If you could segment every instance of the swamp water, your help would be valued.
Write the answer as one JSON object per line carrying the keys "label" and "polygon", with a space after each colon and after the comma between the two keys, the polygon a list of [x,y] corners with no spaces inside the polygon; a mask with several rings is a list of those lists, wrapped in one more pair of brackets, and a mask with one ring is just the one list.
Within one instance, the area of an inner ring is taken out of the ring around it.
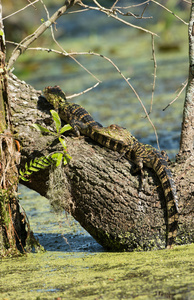
{"label": "swamp water", "polygon": [[72,219],[68,216],[62,215],[58,216],[54,213],[50,211],[50,206],[47,199],[21,186],[20,191],[22,198],[21,204],[24,206],[35,234],[47,251],[43,253],[31,253],[26,256],[2,260],[1,266],[0,299],[14,300],[27,299],[39,300],[54,299],[91,299],[95,300],[100,299],[138,299],[142,300],[159,299],[163,299],[190,300],[194,299],[194,244],[175,247],[172,251],[163,250],[147,252],[115,253],[104,252],[103,248],[99,245]]}
{"label": "swamp water", "polygon": [[[149,252],[117,253],[108,253],[98,244],[71,217],[64,214],[59,216],[52,212],[48,200],[21,186],[21,203],[29,218],[32,229],[47,252],[41,253],[32,253],[27,256],[3,260],[1,264],[0,299],[97,299],[182,299],[189,300],[194,299],[194,245],[177,246],[173,251],[162,250]],[[94,12],[89,15],[83,14],[66,15],[58,21],[58,33],[61,43],[67,51],[85,51],[92,50],[108,56],[116,63],[127,78],[131,76],[131,82],[141,97],[147,109],[149,110],[153,78],[153,64],[151,53],[151,40],[149,36],[125,27],[119,23]],[[144,118],[143,110],[133,93],[111,64],[101,58],[79,56],[79,61],[103,81],[96,89],[73,100],[82,105],[93,115],[95,119],[106,126],[115,123],[125,127],[143,142],[155,145],[155,138],[149,122]],[[178,150],[184,97],[184,93],[166,112],[161,111],[175,96],[175,92],[187,78],[188,70],[188,57],[187,28],[176,21],[176,26],[172,29],[171,36],[179,43],[179,51],[167,53],[159,53],[158,48],[159,42],[156,38],[157,77],[153,109],[151,117],[157,129],[161,148],[166,150],[170,156],[174,157]],[[18,60],[15,66],[15,74],[42,91],[45,86],[58,84],[68,94],[78,93],[96,83],[90,75],[68,58],[35,52],[32,57],[28,52]],[[163,32],[163,23],[159,21],[155,31]],[[48,40],[50,48],[51,38],[46,37],[44,41]],[[153,23],[149,28],[154,31]]]}

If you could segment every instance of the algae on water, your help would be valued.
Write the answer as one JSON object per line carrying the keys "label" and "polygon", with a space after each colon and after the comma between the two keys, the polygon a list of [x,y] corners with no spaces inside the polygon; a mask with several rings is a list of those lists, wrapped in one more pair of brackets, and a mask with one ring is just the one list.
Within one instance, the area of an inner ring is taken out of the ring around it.
{"label": "algae on water", "polygon": [[26,257],[20,257],[12,259],[6,259],[1,264],[1,286],[0,290],[2,299],[55,299],[59,298],[64,299],[143,299],[194,299],[194,284],[193,280],[194,260],[194,244],[189,245],[177,246],[173,251],[163,250],[145,252],[121,253],[109,253],[105,252],[92,254],[82,253],[47,252],[42,254],[30,254]]}

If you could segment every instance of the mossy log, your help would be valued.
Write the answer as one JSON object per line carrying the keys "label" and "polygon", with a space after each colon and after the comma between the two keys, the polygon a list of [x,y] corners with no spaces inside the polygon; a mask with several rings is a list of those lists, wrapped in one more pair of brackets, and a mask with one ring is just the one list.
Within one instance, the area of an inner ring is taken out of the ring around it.
{"label": "mossy log", "polygon": [[[21,182],[42,195],[51,199],[51,205],[58,209],[64,209],[68,212],[104,247],[112,251],[122,251],[160,249],[165,247],[166,237],[166,206],[161,185],[156,175],[152,170],[145,168],[145,177],[143,181],[142,191],[138,191],[140,178],[131,174],[131,163],[124,158],[117,160],[118,153],[102,147],[89,138],[75,139],[71,133],[66,138],[67,147],[72,159],[68,165],[52,170],[48,168],[32,175],[29,182]],[[42,96],[42,92],[19,80],[14,76],[10,74],[9,85],[11,96],[12,122],[15,129],[15,135],[21,146],[21,166],[33,159],[61,149],[60,143],[50,135],[42,135],[30,125],[37,123],[49,129],[53,126],[49,112],[52,108]],[[177,191],[179,199],[179,228],[177,240],[177,244],[189,243],[194,241],[194,220],[193,216],[194,198],[194,161],[192,157],[180,164],[176,163],[172,164],[172,170],[177,187]]]}

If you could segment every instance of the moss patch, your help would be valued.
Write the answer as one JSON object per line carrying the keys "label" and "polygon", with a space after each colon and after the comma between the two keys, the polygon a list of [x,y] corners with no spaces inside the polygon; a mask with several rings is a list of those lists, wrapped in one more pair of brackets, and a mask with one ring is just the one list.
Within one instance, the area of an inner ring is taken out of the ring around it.
{"label": "moss patch", "polygon": [[49,252],[42,254],[30,254],[26,257],[20,257],[16,259],[7,259],[1,263],[1,280],[2,286],[0,290],[2,299],[55,299],[58,297],[62,299],[169,299],[192,299],[194,296],[194,287],[192,275],[194,264],[194,244],[183,246],[177,246],[174,250],[170,251],[165,250],[140,253],[100,253],[93,255],[56,252]]}

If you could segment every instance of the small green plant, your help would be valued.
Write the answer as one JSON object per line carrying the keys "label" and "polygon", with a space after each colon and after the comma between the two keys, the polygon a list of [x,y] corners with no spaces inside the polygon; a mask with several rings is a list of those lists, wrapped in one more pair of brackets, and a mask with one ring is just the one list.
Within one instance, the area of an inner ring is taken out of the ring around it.
{"label": "small green plant", "polygon": [[67,152],[66,148],[67,149],[65,140],[61,136],[64,132],[72,129],[72,127],[68,124],[61,127],[61,121],[59,116],[57,112],[53,110],[50,110],[51,114],[53,118],[55,124],[56,132],[53,132],[46,128],[38,124],[34,124],[32,125],[34,128],[42,133],[48,133],[53,135],[57,138],[58,138],[60,142],[63,147],[63,151],[59,152],[53,152],[46,156],[43,156],[30,161],[29,166],[26,162],[25,167],[25,171],[19,170],[20,178],[24,181],[29,181],[28,176],[30,176],[33,172],[37,172],[41,169],[45,169],[52,164],[54,164],[57,168],[61,163],[63,159],[63,165],[67,164],[71,158],[71,157]]}

